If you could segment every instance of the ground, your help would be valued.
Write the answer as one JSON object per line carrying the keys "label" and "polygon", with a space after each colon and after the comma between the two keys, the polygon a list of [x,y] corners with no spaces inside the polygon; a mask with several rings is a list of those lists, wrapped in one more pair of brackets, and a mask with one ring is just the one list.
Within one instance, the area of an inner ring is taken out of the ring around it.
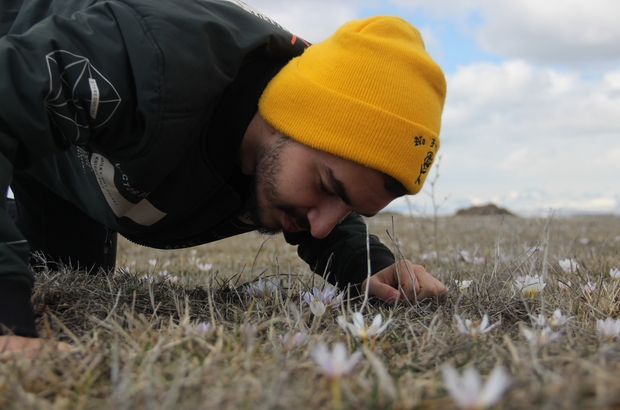
{"label": "ground", "polygon": [[[0,364],[0,409],[119,409],[358,408],[457,408],[442,370],[451,366],[463,370],[473,366],[486,380],[493,369],[501,365],[510,376],[510,386],[498,398],[497,408],[617,408],[620,404],[620,342],[617,337],[602,337],[596,321],[620,316],[619,282],[609,274],[620,267],[620,216],[603,216],[552,218],[522,218],[487,216],[429,218],[382,214],[368,221],[370,229],[399,254],[422,265],[452,289],[448,299],[393,306],[379,301],[345,298],[319,318],[313,315],[301,294],[323,284],[297,257],[294,249],[278,237],[268,238],[250,234],[184,251],[157,251],[121,241],[117,273],[91,276],[69,270],[39,274],[33,299],[39,331],[46,337],[70,342],[78,349],[71,353],[40,353],[32,359],[4,356]],[[350,354],[363,351],[363,356],[350,373],[335,383],[316,362],[312,354],[322,341],[331,347],[342,341]],[[340,327],[336,318],[344,314],[348,320],[360,310],[368,323],[378,314],[392,321],[383,333],[365,342]],[[248,293],[246,284],[259,278],[278,283],[263,296]],[[548,326],[551,333],[541,333],[545,326],[536,326],[542,314],[543,325],[557,308],[570,320],[564,325]],[[522,284],[536,277],[542,291],[530,292]],[[486,332],[476,326],[486,313],[493,330]],[[578,266],[567,274],[560,262],[570,259]],[[283,342],[283,337],[301,332],[299,343]],[[526,337],[528,330],[536,336],[533,343]]]}

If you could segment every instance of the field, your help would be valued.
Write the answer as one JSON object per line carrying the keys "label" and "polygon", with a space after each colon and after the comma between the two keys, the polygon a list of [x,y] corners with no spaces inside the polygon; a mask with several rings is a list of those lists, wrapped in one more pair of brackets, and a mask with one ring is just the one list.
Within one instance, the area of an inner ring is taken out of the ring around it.
{"label": "field", "polygon": [[[41,335],[75,344],[76,352],[42,353],[33,358],[15,357],[0,359],[0,409],[303,409],[307,408],[404,409],[458,408],[448,390],[451,381],[445,378],[445,369],[452,366],[470,377],[459,400],[475,399],[475,373],[479,371],[485,381],[498,365],[510,376],[505,392],[496,379],[487,392],[496,409],[571,409],[620,408],[620,336],[599,334],[597,320],[620,317],[620,282],[609,274],[620,267],[620,216],[594,216],[535,218],[501,217],[448,217],[430,218],[383,214],[368,220],[370,230],[406,258],[423,265],[451,289],[448,299],[392,305],[374,300],[346,299],[318,318],[299,294],[322,286],[321,277],[313,275],[281,237],[268,238],[250,234],[183,251],[156,251],[121,241],[116,274],[87,275],[68,271],[39,273],[33,301]],[[315,359],[316,347],[323,342],[330,347],[343,341],[349,354],[363,352],[354,368],[342,377],[329,377]],[[385,331],[364,341],[345,331],[336,320],[343,313],[350,322],[352,313],[361,310],[368,324],[378,314],[391,322]],[[248,294],[246,283],[259,279],[279,284],[264,296]],[[567,274],[558,261],[570,259],[577,263],[575,271]],[[493,328],[486,333],[479,323],[486,313]],[[563,324],[552,318],[556,308],[569,320]],[[534,286],[523,289],[522,282],[538,275]],[[541,280],[547,285],[536,293]]]}

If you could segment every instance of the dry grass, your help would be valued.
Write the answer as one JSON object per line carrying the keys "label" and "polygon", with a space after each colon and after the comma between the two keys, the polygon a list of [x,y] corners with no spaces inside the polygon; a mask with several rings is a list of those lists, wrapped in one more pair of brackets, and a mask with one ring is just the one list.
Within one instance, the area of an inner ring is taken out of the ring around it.
{"label": "dry grass", "polygon": [[[0,364],[0,409],[111,409],[330,408],[334,405],[329,381],[311,359],[312,350],[321,339],[329,344],[344,340],[351,352],[362,347],[339,327],[336,320],[342,309],[329,311],[320,321],[314,319],[299,293],[320,282],[297,257],[294,249],[277,237],[268,240],[252,234],[185,251],[155,251],[122,242],[117,274],[90,276],[70,271],[40,273],[33,301],[41,334],[77,345],[79,353],[41,354],[33,359],[19,358]],[[460,367],[472,364],[486,376],[498,363],[509,369],[514,381],[496,408],[612,408],[620,406],[620,342],[601,342],[596,331],[596,319],[619,318],[619,283],[610,278],[609,269],[620,267],[620,218],[611,216],[540,219],[477,217],[443,217],[436,220],[399,216],[394,219],[385,213],[369,221],[371,231],[451,286],[452,292],[448,300],[391,306],[374,300],[365,307],[368,318],[380,313],[394,322],[341,385],[344,408],[455,408],[443,384],[441,369],[445,363]],[[519,331],[521,325],[533,326],[529,314],[550,313],[557,309],[574,318],[561,330],[562,338],[539,349],[532,348]],[[453,314],[477,320],[488,312],[492,322],[502,321],[498,329],[474,339],[457,331]],[[249,296],[241,285],[259,276],[280,278],[283,283],[276,294],[266,299]],[[526,299],[513,287],[515,277],[545,273],[548,285],[535,299]],[[303,331],[306,339],[299,347],[283,346],[280,334]],[[558,259],[575,258],[581,266],[576,274],[567,275],[559,268]],[[212,322],[212,330],[204,336],[195,331],[197,322]],[[585,295],[579,285],[590,281],[598,283],[592,295]],[[345,301],[347,315],[361,307],[361,300]],[[463,293],[454,287],[454,280],[474,280]],[[557,285],[558,279],[574,283],[569,291],[561,291]],[[174,284],[158,274],[163,271],[178,278]],[[543,246],[545,251],[529,255],[528,247]],[[201,272],[197,263],[213,264],[208,272]],[[158,277],[154,282],[141,278],[144,274]],[[256,334],[247,330],[256,324]]]}

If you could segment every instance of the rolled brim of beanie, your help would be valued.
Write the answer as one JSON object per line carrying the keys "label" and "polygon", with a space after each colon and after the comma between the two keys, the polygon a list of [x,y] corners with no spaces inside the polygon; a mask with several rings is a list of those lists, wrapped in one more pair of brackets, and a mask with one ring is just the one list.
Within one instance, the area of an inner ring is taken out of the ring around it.
{"label": "rolled brim of beanie", "polygon": [[[311,80],[300,72],[296,63],[298,57],[289,62],[272,80],[263,93],[259,102],[259,111],[265,120],[285,135],[307,146],[359,163],[387,174],[395,178],[403,184],[412,195],[419,192],[439,146],[439,139],[437,134],[419,124],[407,120],[375,106],[334,91]],[[420,164],[419,171],[415,168],[412,174],[411,164]],[[442,106],[429,108],[441,112]],[[302,111],[304,115],[294,115]],[[387,132],[389,137],[385,138]]]}

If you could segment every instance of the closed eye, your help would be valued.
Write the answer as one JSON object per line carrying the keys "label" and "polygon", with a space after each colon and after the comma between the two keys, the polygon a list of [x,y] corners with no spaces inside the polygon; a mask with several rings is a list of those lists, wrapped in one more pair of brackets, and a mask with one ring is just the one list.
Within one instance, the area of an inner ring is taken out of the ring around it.
{"label": "closed eye", "polygon": [[348,195],[347,191],[344,185],[341,181],[336,178],[331,168],[325,167],[326,174],[328,179],[328,183],[331,189],[333,189],[336,195],[341,198],[343,202],[347,205],[351,206],[351,202]]}
{"label": "closed eye", "polygon": [[324,182],[322,178],[320,180],[320,191],[325,194],[328,195],[334,195],[327,187]]}

